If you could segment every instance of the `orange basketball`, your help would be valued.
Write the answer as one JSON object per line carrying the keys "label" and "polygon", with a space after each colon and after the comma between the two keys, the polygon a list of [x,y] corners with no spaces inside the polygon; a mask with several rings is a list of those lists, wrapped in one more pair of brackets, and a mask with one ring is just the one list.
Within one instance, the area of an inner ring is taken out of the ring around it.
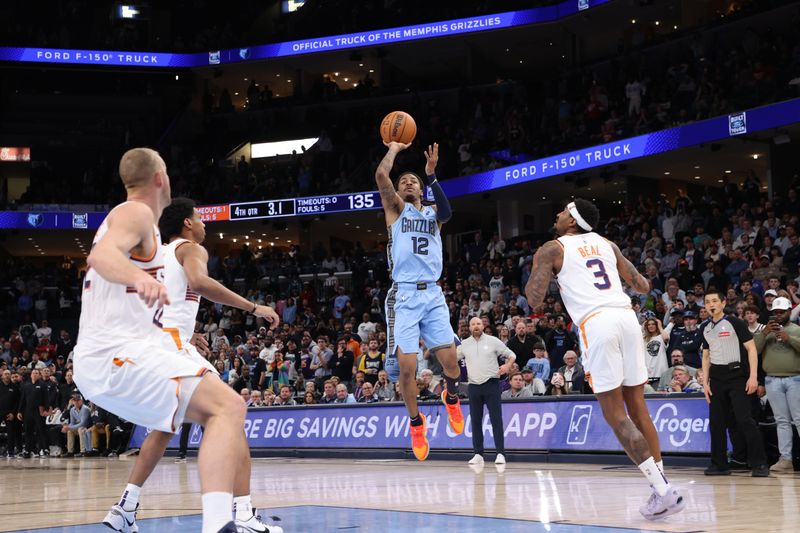
{"label": "orange basketball", "polygon": [[385,143],[393,141],[405,144],[411,143],[415,138],[417,131],[416,123],[411,115],[402,111],[394,111],[385,116],[381,123],[380,130],[381,136]]}

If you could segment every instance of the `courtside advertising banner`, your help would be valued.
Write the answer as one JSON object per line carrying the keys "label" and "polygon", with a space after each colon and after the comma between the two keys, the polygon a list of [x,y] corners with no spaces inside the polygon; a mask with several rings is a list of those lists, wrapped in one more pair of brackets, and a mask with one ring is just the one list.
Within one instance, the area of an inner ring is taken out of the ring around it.
{"label": "courtside advertising banner", "polygon": [[[410,446],[406,408],[401,404],[371,404],[355,406],[327,406],[251,408],[247,414],[245,430],[250,448],[406,449]],[[599,405],[593,397],[581,399],[510,402],[502,404],[506,450],[523,451],[623,452],[614,434],[603,418]],[[663,451],[674,453],[707,453],[710,449],[708,407],[704,398],[665,398],[646,400],[660,438]],[[432,450],[471,450],[471,423],[468,405],[461,406],[467,423],[464,433],[455,437],[449,427],[444,406],[440,405],[420,405],[420,411],[428,417],[428,437]],[[188,443],[191,448],[197,448],[202,440],[202,429],[197,425],[192,425]],[[140,447],[149,430],[141,427],[135,427],[130,447]],[[482,425],[487,449],[494,446],[491,425],[486,413]],[[177,434],[170,443],[170,447],[177,448],[180,440]]]}

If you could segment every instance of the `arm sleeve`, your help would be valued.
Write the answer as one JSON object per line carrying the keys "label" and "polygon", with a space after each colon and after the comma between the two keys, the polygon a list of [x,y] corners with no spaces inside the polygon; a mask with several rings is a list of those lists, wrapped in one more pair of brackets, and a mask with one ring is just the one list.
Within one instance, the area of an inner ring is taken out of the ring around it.
{"label": "arm sleeve", "polygon": [[433,194],[437,209],[437,220],[440,222],[445,223],[450,220],[452,214],[452,210],[448,199],[440,185],[435,174],[427,176],[426,180]]}

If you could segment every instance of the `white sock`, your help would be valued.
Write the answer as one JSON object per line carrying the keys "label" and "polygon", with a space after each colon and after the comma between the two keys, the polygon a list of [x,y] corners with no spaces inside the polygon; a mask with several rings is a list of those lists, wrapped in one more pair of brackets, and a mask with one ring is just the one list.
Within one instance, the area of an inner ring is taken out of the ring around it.
{"label": "white sock", "polygon": [[216,533],[232,520],[232,511],[233,497],[232,493],[220,492],[209,492],[202,495],[203,520],[202,533]]}
{"label": "white sock", "polygon": [[118,503],[125,511],[131,512],[135,510],[137,505],[141,487],[133,484],[128,483]]}
{"label": "white sock", "polygon": [[662,471],[660,470],[652,457],[651,457],[638,466],[639,468],[644,474],[653,488],[660,497],[666,495],[670,488],[670,486]]}
{"label": "white sock", "polygon": [[251,518],[253,514],[253,511],[250,494],[233,498],[233,505],[234,519],[236,520],[245,521]]}
{"label": "white sock", "polygon": [[661,472],[664,473],[664,466],[663,457],[662,459],[656,462],[656,464]]}

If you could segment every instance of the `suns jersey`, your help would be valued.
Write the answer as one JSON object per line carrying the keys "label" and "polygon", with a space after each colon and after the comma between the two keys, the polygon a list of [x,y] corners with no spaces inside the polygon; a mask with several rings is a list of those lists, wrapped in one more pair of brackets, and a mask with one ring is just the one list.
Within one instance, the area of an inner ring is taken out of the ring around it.
{"label": "suns jersey", "polygon": [[616,257],[612,246],[606,239],[593,232],[584,234],[560,236],[557,240],[563,247],[563,263],[557,277],[560,294],[567,311],[574,322],[580,324],[593,312],[601,308],[627,308],[631,306],[631,298],[624,292],[618,271]]}
{"label": "suns jersey", "polygon": [[193,334],[200,301],[200,295],[192,291],[189,287],[188,280],[184,269],[176,257],[176,251],[180,246],[192,242],[186,239],[176,239],[163,247],[164,263],[164,282],[167,287],[170,305],[164,307],[159,319],[162,328],[169,333],[176,331],[183,344],[188,344]]}
{"label": "suns jersey", "polygon": [[[83,282],[81,311],[76,349],[76,354],[86,354],[98,352],[122,345],[134,340],[138,341],[160,334],[160,330],[154,321],[157,307],[148,308],[140,298],[135,288],[107,281],[96,270],[88,268]],[[163,282],[163,262],[161,240],[159,230],[154,224],[152,235],[154,250],[152,256],[146,257],[129,256],[130,262],[156,279]],[[93,240],[94,247],[108,230],[107,220],[102,223]]]}
{"label": "suns jersey", "polygon": [[440,230],[438,224],[436,210],[431,206],[424,206],[420,212],[412,203],[405,203],[404,208],[398,218],[389,228],[389,241],[387,252],[391,277],[394,282],[402,283],[435,282],[441,277],[442,267],[442,244]]}

